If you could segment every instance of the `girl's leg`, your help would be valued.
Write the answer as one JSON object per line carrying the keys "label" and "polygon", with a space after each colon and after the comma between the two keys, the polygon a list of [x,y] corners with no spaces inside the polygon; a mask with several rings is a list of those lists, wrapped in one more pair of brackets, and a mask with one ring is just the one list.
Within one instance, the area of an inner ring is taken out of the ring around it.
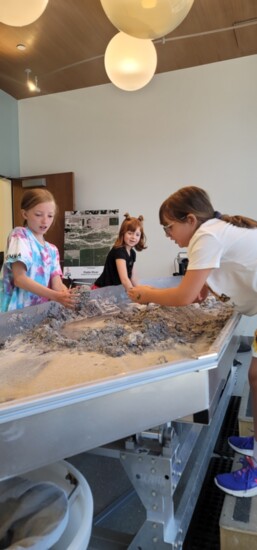
{"label": "girl's leg", "polygon": [[257,462],[257,357],[252,356],[252,359],[249,370],[249,374],[248,374],[251,393],[252,406],[253,416],[254,438],[254,443],[253,456],[256,462]]}
{"label": "girl's leg", "polygon": [[239,436],[229,436],[228,441],[229,445],[237,452],[247,456],[253,456],[257,463],[257,358],[253,355],[248,374],[252,404],[252,409],[254,430],[254,434],[245,437]]}
{"label": "girl's leg", "polygon": [[235,471],[227,474],[220,474],[215,477],[215,482],[218,487],[229,494],[241,497],[251,497],[257,495],[257,330],[255,333],[252,348],[253,356],[251,362],[248,375],[252,402],[253,417],[254,437],[246,437],[230,438],[230,440],[236,441],[234,445],[230,445],[236,450],[248,456],[247,450],[250,448],[253,458],[247,457],[240,459],[243,465],[241,469]]}

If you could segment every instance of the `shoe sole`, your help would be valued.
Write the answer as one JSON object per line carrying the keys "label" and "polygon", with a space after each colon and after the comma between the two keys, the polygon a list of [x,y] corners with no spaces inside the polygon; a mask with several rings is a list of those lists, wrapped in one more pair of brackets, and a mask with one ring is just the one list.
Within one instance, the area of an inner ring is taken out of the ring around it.
{"label": "shoe sole", "polygon": [[217,487],[228,494],[232,496],[239,497],[249,498],[257,495],[257,487],[250,489],[238,491],[230,489],[224,487],[219,484],[216,478],[214,478],[214,481]]}
{"label": "shoe sole", "polygon": [[253,456],[253,449],[241,449],[235,446],[231,443],[228,441],[229,446],[236,452],[243,455],[248,456]]}

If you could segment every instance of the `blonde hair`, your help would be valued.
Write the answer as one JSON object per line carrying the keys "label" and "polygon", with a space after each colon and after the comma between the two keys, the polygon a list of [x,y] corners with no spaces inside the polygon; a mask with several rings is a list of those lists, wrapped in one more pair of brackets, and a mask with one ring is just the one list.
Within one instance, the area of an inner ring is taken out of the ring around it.
{"label": "blonde hair", "polygon": [[[57,213],[57,207],[55,199],[51,192],[46,189],[38,188],[34,188],[36,189],[30,189],[24,192],[24,193],[21,200],[21,209],[27,211],[33,208],[39,204],[47,202],[53,202],[55,206],[55,217]],[[24,223],[25,227],[27,224],[26,220],[25,219]]]}
{"label": "blonde hair", "polygon": [[124,214],[125,218],[121,225],[118,236],[114,244],[115,249],[124,245],[124,235],[128,230],[133,232],[140,228],[141,236],[139,241],[135,247],[136,251],[141,251],[146,248],[145,244],[146,242],[146,238],[143,227],[143,222],[144,218],[141,214],[138,218],[132,217],[127,213]]}

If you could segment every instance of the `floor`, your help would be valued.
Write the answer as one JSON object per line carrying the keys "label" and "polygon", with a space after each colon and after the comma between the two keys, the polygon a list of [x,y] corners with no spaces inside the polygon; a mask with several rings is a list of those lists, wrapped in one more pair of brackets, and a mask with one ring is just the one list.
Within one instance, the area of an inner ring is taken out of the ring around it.
{"label": "floor", "polygon": [[[145,510],[139,498],[133,488],[119,461],[115,458],[100,456],[88,453],[83,453],[69,459],[72,464],[81,471],[86,478],[91,488],[94,500],[94,517],[92,533],[88,550],[123,550],[127,549],[134,535],[139,529],[145,518]],[[230,471],[233,457],[233,452],[227,444],[227,436],[238,433],[237,418],[241,398],[247,377],[247,373],[251,357],[251,352],[245,352],[236,354],[236,370],[235,383],[227,412],[211,458],[207,473],[183,546],[183,550],[219,550],[219,518],[225,494],[216,487],[213,482],[214,476],[220,472]]]}

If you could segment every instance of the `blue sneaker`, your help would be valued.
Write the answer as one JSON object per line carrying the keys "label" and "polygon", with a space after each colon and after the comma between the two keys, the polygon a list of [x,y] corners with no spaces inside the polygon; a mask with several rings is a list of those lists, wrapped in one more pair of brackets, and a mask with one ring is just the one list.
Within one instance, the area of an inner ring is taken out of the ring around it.
{"label": "blue sneaker", "polygon": [[251,497],[257,495],[257,464],[250,456],[245,458],[241,458],[240,461],[243,465],[241,469],[229,473],[221,474],[217,475],[214,480],[217,486],[222,490],[231,495],[238,497]]}
{"label": "blue sneaker", "polygon": [[228,438],[228,442],[231,448],[235,451],[241,454],[248,456],[253,456],[254,442],[254,437],[252,436],[248,437],[232,436]]}

